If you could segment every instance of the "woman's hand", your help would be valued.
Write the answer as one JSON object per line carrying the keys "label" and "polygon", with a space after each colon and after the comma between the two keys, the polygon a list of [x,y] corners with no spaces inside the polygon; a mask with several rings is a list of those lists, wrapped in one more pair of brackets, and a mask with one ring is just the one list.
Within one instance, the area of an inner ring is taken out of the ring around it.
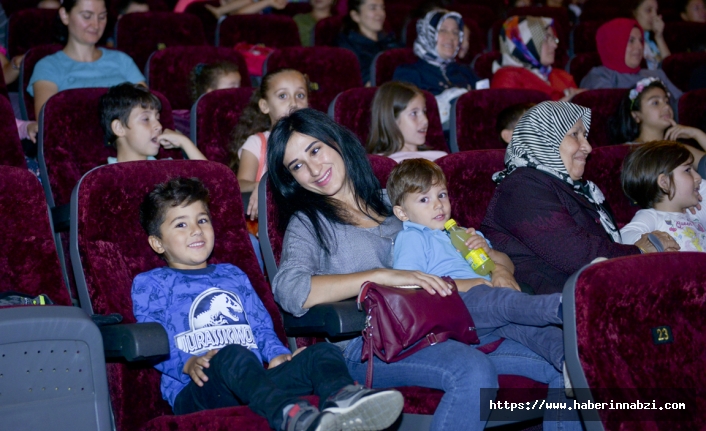
{"label": "woman's hand", "polygon": [[371,278],[377,283],[390,286],[398,286],[417,285],[421,287],[431,294],[439,294],[446,297],[452,293],[451,287],[440,277],[424,273],[420,271],[414,271],[387,269],[380,269],[375,271],[374,277]]}
{"label": "woman's hand", "polygon": [[685,139],[693,139],[699,141],[702,139],[706,140],[706,134],[702,131],[696,128],[677,124],[672,118],[670,121],[671,125],[672,126],[665,131],[664,139],[667,140],[674,141],[680,138]]}
{"label": "woman's hand", "polygon": [[513,289],[517,291],[521,291],[520,287],[513,275],[509,270],[500,264],[496,263],[496,268],[492,271],[491,276],[492,287],[508,287]]}
{"label": "woman's hand", "polygon": [[188,374],[197,386],[203,387],[204,383],[208,381],[208,378],[203,371],[204,368],[209,368],[210,365],[209,360],[218,353],[219,349],[213,349],[201,356],[193,356],[188,359],[183,369],[183,373]]}
{"label": "woman's hand", "polygon": [[[672,251],[679,251],[680,247],[676,241],[667,233],[662,231],[654,231],[650,233],[655,235],[661,242],[665,252]],[[657,250],[648,237],[649,234],[645,233],[641,237],[635,244],[643,253],[650,253],[657,252]]]}

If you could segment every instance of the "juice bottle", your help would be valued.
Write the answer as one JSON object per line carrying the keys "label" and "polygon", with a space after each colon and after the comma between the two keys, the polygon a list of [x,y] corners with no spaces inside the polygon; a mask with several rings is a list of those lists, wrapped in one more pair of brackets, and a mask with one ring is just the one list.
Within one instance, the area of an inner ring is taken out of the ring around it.
{"label": "juice bottle", "polygon": [[487,275],[495,269],[495,265],[482,248],[471,250],[465,245],[465,241],[471,236],[465,232],[465,228],[458,226],[457,225],[454,219],[449,219],[444,226],[450,236],[451,241],[455,248],[460,251],[462,256],[466,259],[473,269],[478,275],[485,276]]}

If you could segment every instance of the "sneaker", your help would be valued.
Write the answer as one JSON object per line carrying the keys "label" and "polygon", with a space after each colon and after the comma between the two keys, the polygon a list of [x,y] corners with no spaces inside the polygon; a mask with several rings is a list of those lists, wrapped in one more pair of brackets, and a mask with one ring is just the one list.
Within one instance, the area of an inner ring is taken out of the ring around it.
{"label": "sneaker", "polygon": [[285,420],[282,426],[282,431],[336,431],[335,423],[332,419],[332,414],[328,413],[324,415],[315,407],[304,401],[300,401],[290,407],[285,415]]}
{"label": "sneaker", "polygon": [[349,431],[372,431],[385,429],[392,425],[401,413],[404,403],[404,399],[401,393],[395,390],[380,390],[368,389],[361,385],[348,385],[327,399],[324,404],[320,422],[326,424],[333,422],[334,429]]}

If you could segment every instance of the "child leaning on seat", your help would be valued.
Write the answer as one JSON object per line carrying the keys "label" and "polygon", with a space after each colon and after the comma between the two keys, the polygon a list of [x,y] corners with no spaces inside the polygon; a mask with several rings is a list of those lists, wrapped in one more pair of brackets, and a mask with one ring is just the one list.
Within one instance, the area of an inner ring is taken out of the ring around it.
{"label": "child leaning on seat", "polygon": [[561,308],[561,294],[541,295],[533,296],[513,290],[519,288],[513,276],[514,267],[508,256],[491,248],[481,233],[469,228],[472,237],[466,242],[470,249],[482,248],[495,263],[496,269],[491,273],[492,277],[478,275],[455,248],[443,226],[451,217],[451,208],[444,175],[438,165],[425,159],[410,159],[402,162],[394,168],[387,183],[387,191],[395,216],[403,221],[403,229],[395,239],[393,269],[414,270],[438,276],[448,276],[455,280],[460,295],[474,320],[479,337],[492,335],[514,340],[529,348],[552,364],[558,371],[562,370],[564,359],[563,332],[557,325],[564,323]]}
{"label": "child leaning on seat", "polygon": [[139,84],[124,83],[112,87],[100,99],[100,110],[101,124],[104,131],[107,144],[116,146],[117,152],[117,157],[108,157],[108,164],[127,161],[148,160],[154,160],[161,146],[167,149],[180,148],[190,160],[206,160],[206,158],[189,138],[179,133],[169,129],[163,129],[159,119],[161,108],[161,101],[145,87]]}
{"label": "child leaning on seat", "polygon": [[[137,322],[159,322],[168,333],[170,348],[169,358],[154,366],[162,373],[161,388],[163,396],[178,414],[231,406],[247,405],[256,413],[266,418],[273,429],[286,431],[355,429],[376,430],[387,428],[399,416],[403,403],[402,395],[394,390],[372,390],[354,384],[339,348],[329,343],[320,343],[292,353],[278,340],[269,314],[242,270],[230,264],[207,264],[216,240],[209,210],[209,192],[198,179],[175,178],[154,188],[145,198],[140,208],[140,222],[148,235],[149,246],[169,264],[135,276],[132,288],[133,311]],[[320,396],[320,410],[299,397],[313,393]],[[269,363],[268,369],[263,368],[263,360]]]}

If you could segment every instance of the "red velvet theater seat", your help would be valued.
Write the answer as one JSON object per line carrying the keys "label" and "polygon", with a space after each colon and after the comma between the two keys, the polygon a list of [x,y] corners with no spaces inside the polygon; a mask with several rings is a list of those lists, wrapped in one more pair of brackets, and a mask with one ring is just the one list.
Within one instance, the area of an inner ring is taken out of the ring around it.
{"label": "red velvet theater seat", "polygon": [[489,52],[484,52],[477,55],[473,60],[471,64],[471,68],[479,79],[492,79],[493,74],[492,70],[492,66],[493,62],[501,60],[502,54],[497,51],[491,51]]}
{"label": "red velvet theater seat", "polygon": [[215,46],[215,37],[218,20],[204,5],[209,5],[217,7],[221,5],[218,0],[208,0],[206,1],[199,1],[189,4],[186,8],[184,12],[196,16],[201,21],[205,36],[208,43]]}
{"label": "red velvet theater seat", "polygon": [[[145,195],[157,184],[177,176],[200,178],[209,189],[211,197],[210,212],[217,239],[210,263],[231,263],[244,270],[272,318],[275,330],[283,343],[286,343],[281,318],[270,289],[259,267],[242,217],[233,217],[233,214],[244,214],[236,177],[228,167],[218,163],[206,161],[162,161],[130,162],[103,166],[88,173],[82,178],[72,199],[72,208],[77,216],[73,225],[72,248],[76,249],[81,259],[74,259],[74,268],[84,309],[89,313],[121,313],[125,323],[135,323],[130,292],[133,278],[138,274],[166,264],[149,247],[146,236],[139,223],[139,206]],[[108,367],[109,384],[116,425],[118,431],[145,430],[268,430],[267,421],[244,407],[227,408],[174,417],[167,403],[162,398],[160,390],[160,374],[147,363],[110,363]]]}
{"label": "red velvet theater seat", "polygon": [[[354,132],[364,146],[366,146],[369,138],[371,121],[371,106],[377,88],[370,87],[366,88],[354,88],[343,92],[338,95],[329,108],[329,116],[337,122]],[[427,146],[431,149],[449,152],[444,138],[435,97],[430,93],[424,92],[425,96],[429,123],[426,140]]]}
{"label": "red velvet theater seat", "polygon": [[606,22],[602,20],[597,21],[583,21],[573,27],[570,37],[571,41],[570,49],[573,54],[597,52],[596,41],[595,37],[599,27]]}
{"label": "red velvet theater seat", "polygon": [[570,74],[574,77],[574,81],[580,86],[581,81],[590,71],[593,67],[597,67],[602,65],[599,54],[595,52],[585,53],[577,53],[569,62],[567,66]]}
{"label": "red velvet theater seat", "polygon": [[672,54],[681,53],[686,53],[694,50],[694,48],[703,49],[703,45],[706,41],[706,24],[702,23],[686,22],[680,20],[675,22],[669,22],[665,24],[664,33],[665,41]]}
{"label": "red velvet theater seat", "polygon": [[679,123],[686,126],[696,127],[702,130],[706,129],[706,89],[700,89],[698,90],[694,90],[684,93],[679,100],[678,108],[679,118]]}
{"label": "red velvet theater seat", "polygon": [[2,165],[27,168],[26,164],[14,117],[14,113],[10,101],[6,98],[0,96],[0,165]]}
{"label": "red velvet theater seat", "polygon": [[[677,87],[683,91],[687,91],[689,88],[691,75],[694,69],[706,64],[706,52],[691,52],[687,53],[674,53],[665,59],[662,64],[662,68],[669,78]],[[703,39],[706,41],[706,34]]]}
{"label": "red velvet theater seat", "polygon": [[53,43],[54,25],[55,19],[58,12],[56,10],[33,8],[31,9],[25,9],[9,15],[8,34],[7,45],[8,43],[8,59],[26,53],[30,48]]}
{"label": "red velvet theater seat", "polygon": [[146,76],[150,88],[163,94],[169,101],[172,109],[190,109],[195,101],[191,99],[191,92],[190,73],[198,63],[210,64],[222,61],[227,61],[237,65],[241,76],[241,87],[250,87],[250,78],[244,58],[237,52],[231,48],[221,48],[206,46],[190,47],[169,47],[151,54],[146,66]]}
{"label": "red velvet theater seat", "polygon": [[22,119],[34,121],[36,120],[34,105],[34,99],[27,91],[27,85],[29,82],[36,64],[44,57],[55,53],[64,48],[60,45],[54,44],[52,45],[44,45],[32,48],[28,51],[22,61],[18,81],[18,86],[20,90],[21,97],[19,98],[19,102]]}
{"label": "red velvet theater seat", "polygon": [[472,20],[478,27],[481,33],[479,42],[485,46],[486,44],[488,30],[498,18],[498,16],[492,8],[486,5],[476,2],[457,2],[449,6],[450,10],[460,13],[464,19],[464,23],[467,20]]}
{"label": "red velvet theater seat", "polygon": [[278,48],[302,46],[296,24],[291,17],[280,15],[273,15],[251,14],[249,15],[230,15],[219,21],[216,33],[216,46],[232,47],[241,42],[246,42],[250,44],[262,44],[269,47]]}
{"label": "red velvet theater seat", "polygon": [[591,109],[591,124],[588,139],[590,143],[593,147],[620,144],[622,142],[614,142],[610,135],[608,122],[610,118],[616,115],[620,101],[627,93],[628,89],[600,89],[596,90],[589,90],[582,93],[578,94],[572,99],[572,103],[586,107]]}
{"label": "red velvet theater seat", "polygon": [[[563,292],[566,364],[578,401],[586,404],[590,396],[593,402],[648,402],[654,410],[595,409],[580,412],[591,416],[600,422],[586,422],[607,431],[680,430],[701,430],[706,426],[706,419],[702,413],[706,407],[703,389],[706,384],[706,354],[703,328],[706,315],[703,311],[706,294],[706,254],[691,252],[647,254],[613,259],[588,266],[568,280]],[[686,402],[685,410],[660,409],[667,403]]]}
{"label": "red velvet theater seat", "polygon": [[393,80],[395,70],[402,65],[416,63],[420,59],[416,56],[411,48],[395,48],[389,50],[383,51],[377,54],[374,59],[371,66],[371,87],[379,86],[385,83]]}
{"label": "red velvet theater seat", "polygon": [[632,218],[639,208],[631,203],[624,193],[622,189],[620,178],[623,160],[634,146],[628,144],[616,145],[598,147],[594,146],[592,152],[589,156],[583,177],[594,182],[600,188],[612,210],[617,224],[621,227],[630,222]]}
{"label": "red velvet theater seat", "polygon": [[[96,167],[107,163],[107,157],[116,155],[116,150],[105,145],[103,130],[100,125],[99,104],[100,97],[107,92],[107,88],[88,88],[62,91],[51,97],[45,105],[40,115],[40,124],[44,125],[40,129],[38,142],[39,154],[38,158],[44,189],[50,208],[70,203],[71,193],[83,174]],[[163,104],[160,119],[163,127],[173,129],[173,120],[169,103],[163,96],[157,94]],[[178,159],[182,158],[180,150],[161,150],[157,157]]]}
{"label": "red velvet theater seat", "polygon": [[254,90],[253,88],[239,88],[237,89],[226,89],[204,94],[193,106],[191,114],[192,128],[191,126],[192,139],[208,160],[229,165],[231,157],[229,150],[232,133],[244,109],[247,105]]}
{"label": "red velvet theater seat", "polygon": [[342,16],[335,15],[324,19],[317,22],[314,28],[314,46],[337,46],[337,42],[338,34],[342,31],[343,20]]}
{"label": "red velvet theater seat", "polygon": [[362,86],[362,80],[357,58],[353,52],[343,48],[331,47],[297,47],[293,48],[283,48],[272,53],[266,60],[264,73],[284,68],[291,68],[307,74],[312,84],[317,88],[310,92],[309,107],[326,112],[329,105],[337,94],[348,89]]}
{"label": "red velvet theater seat", "polygon": [[548,100],[548,96],[542,92],[533,90],[511,89],[486,89],[467,92],[457,99],[452,110],[450,121],[450,145],[453,152],[482,149],[500,148],[504,149],[506,145],[501,141],[496,129],[496,122],[498,114],[503,110],[513,105],[523,103],[538,103]]}
{"label": "red velvet theater seat", "polygon": [[195,16],[190,14],[167,12],[148,12],[124,15],[117,23],[115,29],[115,47],[131,56],[140,70],[142,71],[151,53],[164,47],[181,46],[197,46],[206,45],[206,38],[200,20]]}

